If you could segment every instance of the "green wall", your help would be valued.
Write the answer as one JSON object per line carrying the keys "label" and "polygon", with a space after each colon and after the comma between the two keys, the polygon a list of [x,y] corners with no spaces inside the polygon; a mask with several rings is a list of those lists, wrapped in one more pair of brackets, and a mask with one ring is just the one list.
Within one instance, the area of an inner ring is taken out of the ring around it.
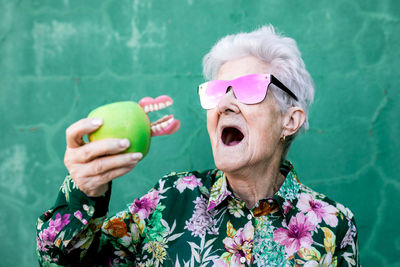
{"label": "green wall", "polygon": [[316,88],[315,102],[310,111],[310,130],[295,141],[289,157],[293,162],[303,183],[350,207],[355,213],[358,225],[361,255],[363,266],[400,266],[400,216],[399,147],[400,125],[399,125],[400,2],[396,0],[313,0],[238,0],[234,1],[210,0],[116,0],[112,1],[90,0],[0,0],[0,237],[0,266],[36,266],[35,245],[35,218],[52,205],[66,172],[63,162],[65,146],[65,129],[73,122],[86,116],[90,110],[102,104],[123,100],[138,100],[142,97],[169,94],[175,101],[175,105],[153,118],[172,112],[182,123],[182,127],[175,136],[154,138],[150,153],[133,172],[114,182],[111,208],[112,212],[125,208],[128,203],[148,190],[160,176],[172,170],[204,169],[214,166],[206,129],[205,111],[201,110],[196,93],[196,86],[203,81],[201,74],[201,58],[218,39],[226,34],[252,30],[263,24],[272,23],[281,31],[297,40],[305,62],[315,82]]}

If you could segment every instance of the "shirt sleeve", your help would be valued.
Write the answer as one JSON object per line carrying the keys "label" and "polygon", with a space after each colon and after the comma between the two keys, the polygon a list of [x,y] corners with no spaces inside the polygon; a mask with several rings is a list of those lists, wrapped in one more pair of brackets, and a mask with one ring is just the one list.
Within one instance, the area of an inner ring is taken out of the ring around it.
{"label": "shirt sleeve", "polygon": [[344,232],[343,238],[337,239],[337,266],[355,266],[359,267],[360,265],[358,245],[358,235],[354,217],[352,213],[349,211],[351,217],[346,217],[347,225],[343,229],[343,234]]}
{"label": "shirt sleeve", "polygon": [[111,187],[105,195],[100,197],[89,197],[80,190],[73,181],[70,176],[67,176],[64,181],[61,187],[54,207],[47,211],[39,217],[37,224],[37,250],[40,266],[101,266],[119,264],[132,264],[135,260],[136,248],[141,239],[141,235],[145,226],[144,220],[140,220],[138,214],[131,213],[128,209],[119,213],[113,217],[108,219],[106,218],[111,192]]}

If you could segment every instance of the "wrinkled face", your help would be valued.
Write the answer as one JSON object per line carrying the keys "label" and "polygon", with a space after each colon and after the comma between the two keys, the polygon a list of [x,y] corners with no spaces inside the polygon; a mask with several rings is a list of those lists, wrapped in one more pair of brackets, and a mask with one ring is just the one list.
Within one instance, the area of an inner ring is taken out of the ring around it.
{"label": "wrinkled face", "polygon": [[[247,168],[257,168],[261,167],[277,157],[280,159],[282,148],[278,143],[282,133],[282,122],[283,118],[270,90],[266,97],[261,103],[248,105],[238,102],[235,97],[231,89],[221,100],[216,108],[211,109],[207,111],[207,127],[210,138],[215,163],[217,168],[225,172],[235,172],[243,170]],[[265,73],[270,73],[271,69],[269,65],[252,56],[248,56],[227,62],[220,68],[217,79],[222,80],[231,80],[248,74]]]}

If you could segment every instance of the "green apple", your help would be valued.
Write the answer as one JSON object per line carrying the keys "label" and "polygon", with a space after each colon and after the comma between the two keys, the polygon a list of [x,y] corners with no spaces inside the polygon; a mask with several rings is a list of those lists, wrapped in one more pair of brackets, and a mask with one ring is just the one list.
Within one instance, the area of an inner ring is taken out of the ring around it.
{"label": "green apple", "polygon": [[97,130],[88,136],[90,141],[94,141],[109,138],[125,138],[129,140],[130,144],[129,148],[124,153],[141,152],[145,156],[148,152],[150,146],[151,134],[150,121],[147,115],[140,105],[132,101],[125,101],[123,102],[117,102],[98,107],[89,113],[88,118],[101,118],[103,122],[102,126]]}

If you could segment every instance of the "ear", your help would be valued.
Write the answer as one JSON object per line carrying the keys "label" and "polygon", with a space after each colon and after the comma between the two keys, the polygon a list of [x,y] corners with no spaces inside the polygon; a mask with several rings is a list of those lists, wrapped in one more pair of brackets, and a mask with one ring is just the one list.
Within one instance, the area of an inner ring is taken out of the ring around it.
{"label": "ear", "polygon": [[305,120],[305,113],[303,109],[299,107],[289,107],[284,116],[283,125],[283,135],[286,136],[294,135],[303,124]]}

